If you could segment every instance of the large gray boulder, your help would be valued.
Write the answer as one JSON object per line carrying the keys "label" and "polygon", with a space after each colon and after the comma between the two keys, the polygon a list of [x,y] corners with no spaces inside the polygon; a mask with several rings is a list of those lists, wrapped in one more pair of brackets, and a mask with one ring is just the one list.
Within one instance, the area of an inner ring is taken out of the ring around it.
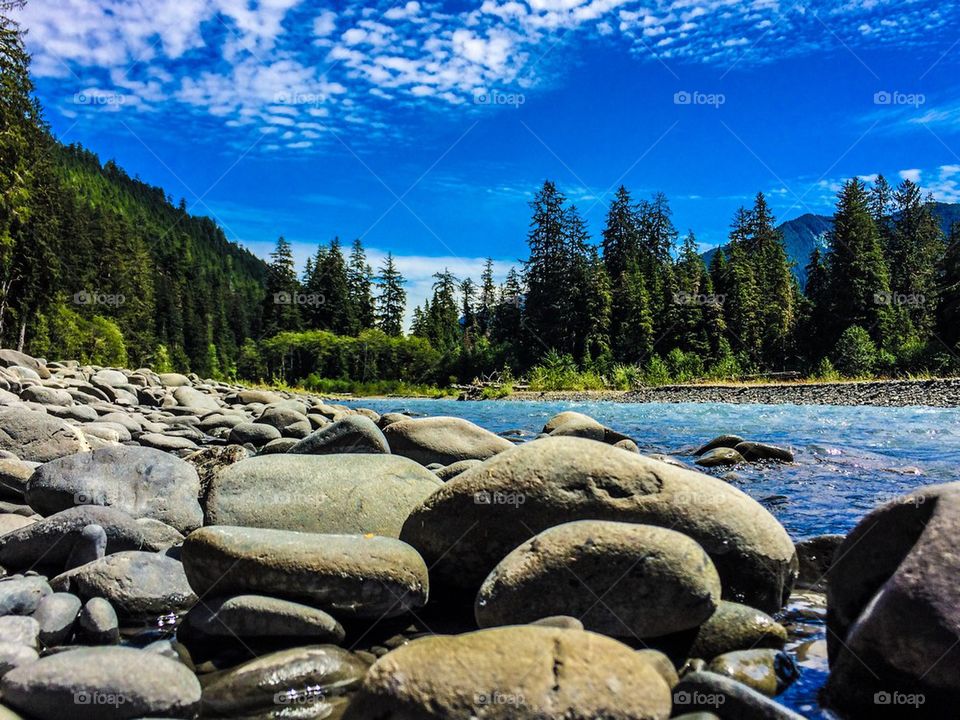
{"label": "large gray boulder", "polygon": [[5,675],[0,685],[5,703],[31,717],[40,719],[73,718],[80,720],[115,720],[143,717],[193,718],[199,709],[201,689],[197,678],[185,665],[156,653],[121,647],[77,648],[48,656],[34,663],[16,668]]}
{"label": "large gray boulder", "polygon": [[181,562],[164,554],[135,551],[126,551],[113,554],[61,574],[51,580],[51,587],[60,592],[71,592],[85,601],[97,597],[107,598],[121,619],[133,621],[155,621],[159,617],[174,613],[186,613],[198,600],[188,583]]}
{"label": "large gray boulder", "polygon": [[384,434],[371,419],[362,415],[349,415],[314,431],[294,445],[288,452],[296,454],[343,454],[347,453],[364,454],[390,453],[390,448]]}
{"label": "large gray boulder", "polygon": [[302,455],[276,454],[243,460],[225,468],[213,478],[206,501],[207,523],[215,525],[234,525],[325,533],[369,533],[397,537],[410,511],[443,484],[436,476],[409,459],[393,455]]}
{"label": "large gray boulder", "polygon": [[162,451],[144,447],[119,445],[57,459],[40,466],[27,483],[26,498],[28,503],[42,515],[50,515],[77,505],[99,505],[115,507],[135,518],[150,518],[158,520],[186,533],[203,524],[203,514],[197,499],[200,489],[199,477],[193,465]]}
{"label": "large gray boulder", "polygon": [[61,457],[89,450],[88,443],[78,428],[45,413],[34,411],[18,406],[0,407],[0,449],[12,452],[21,460],[45,463]]}
{"label": "large gray boulder", "polygon": [[792,589],[798,563],[792,541],[777,520],[757,502],[722,480],[637,455],[592,440],[548,437],[511,449],[450,480],[414,510],[399,536],[419,550],[431,568],[431,580],[445,588],[473,594],[496,564],[517,546],[544,529],[572,520],[591,519],[648,524],[674,529],[696,540],[712,559],[723,584],[723,598],[736,599],[768,612],[779,610]]}
{"label": "large gray boulder", "polygon": [[653,526],[605,521],[581,520],[546,529],[512,551],[494,569],[482,585],[476,600],[476,616],[479,627],[528,623],[544,617],[566,615],[579,618],[586,629],[609,635],[640,639],[657,637],[699,626],[713,614],[721,598],[721,581],[709,557],[694,540],[676,531]]}
{"label": "large gray boulder", "polygon": [[399,615],[426,603],[429,587],[426,565],[413,548],[395,539],[377,536],[317,534],[253,528],[220,526],[202,528],[189,535],[184,544],[181,556],[190,585],[201,598],[215,589],[218,594],[266,594],[307,603],[327,610],[337,617],[383,618]]}
{"label": "large gray boulder", "polygon": [[446,465],[462,460],[472,459],[485,460],[514,446],[511,442],[462,418],[437,416],[427,418],[409,419],[387,425],[382,429],[391,450],[395,454],[410,458],[424,465],[435,463]]}
{"label": "large gray boulder", "polygon": [[[955,581],[960,575],[960,482],[921,488],[868,513],[839,546],[827,575],[827,636],[831,673],[825,693],[830,706],[855,716],[866,712],[872,717],[899,717],[896,712],[909,710],[910,698],[922,697],[924,717],[953,717],[960,702],[960,589]],[[892,700],[879,707],[873,700],[879,692]]]}
{"label": "large gray boulder", "polygon": [[568,720],[666,720],[672,711],[669,687],[650,660],[614,639],[584,631],[527,625],[488,629],[456,636],[432,636],[415,640],[381,657],[369,670],[358,693],[344,716],[344,720],[457,720],[474,717],[489,720],[540,720],[547,717]]}
{"label": "large gray boulder", "polygon": [[34,371],[42,379],[47,379],[51,377],[51,373],[42,362],[22,352],[11,349],[0,349],[0,367],[25,367]]}

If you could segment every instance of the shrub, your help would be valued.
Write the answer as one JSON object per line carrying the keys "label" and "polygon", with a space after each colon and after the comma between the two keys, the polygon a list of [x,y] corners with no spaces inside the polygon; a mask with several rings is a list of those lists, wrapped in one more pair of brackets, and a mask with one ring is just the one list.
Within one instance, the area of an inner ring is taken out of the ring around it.
{"label": "shrub", "polygon": [[840,375],[828,357],[823,357],[812,374],[813,379],[825,381],[835,381],[840,379]]}
{"label": "shrub", "polygon": [[848,377],[859,377],[866,376],[872,373],[877,363],[877,348],[865,329],[859,326],[853,325],[846,329],[840,337],[834,349],[834,364],[841,374]]}
{"label": "shrub", "polygon": [[671,380],[670,370],[666,363],[657,355],[653,355],[649,361],[643,375],[643,381],[645,385],[652,386],[657,386],[669,384]]}
{"label": "shrub", "polygon": [[704,369],[702,360],[699,355],[693,352],[685,352],[678,348],[674,348],[668,354],[666,358],[666,362],[671,375],[676,383],[682,383],[688,382],[702,378],[704,374]]}

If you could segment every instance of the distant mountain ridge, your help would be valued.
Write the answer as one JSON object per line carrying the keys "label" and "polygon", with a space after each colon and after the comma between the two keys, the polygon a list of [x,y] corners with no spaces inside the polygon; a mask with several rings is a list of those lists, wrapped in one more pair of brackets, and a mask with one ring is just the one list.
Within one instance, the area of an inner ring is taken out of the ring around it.
{"label": "distant mountain ridge", "polygon": [[[784,244],[788,258],[793,264],[793,271],[802,287],[806,280],[806,268],[811,254],[818,243],[824,245],[828,234],[832,227],[832,216],[807,213],[794,219],[785,222],[777,227],[783,235]],[[948,234],[953,224],[960,221],[960,203],[945,203],[935,202],[933,213],[939,220],[943,233]],[[717,249],[715,248],[703,253],[704,261],[709,264]]]}

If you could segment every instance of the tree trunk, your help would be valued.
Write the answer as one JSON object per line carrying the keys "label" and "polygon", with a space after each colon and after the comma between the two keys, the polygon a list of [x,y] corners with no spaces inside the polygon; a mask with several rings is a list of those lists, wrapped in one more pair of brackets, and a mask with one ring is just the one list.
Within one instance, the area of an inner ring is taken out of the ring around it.
{"label": "tree trunk", "polygon": [[21,322],[18,342],[17,349],[19,352],[23,352],[25,341],[26,325],[27,323],[25,315]]}

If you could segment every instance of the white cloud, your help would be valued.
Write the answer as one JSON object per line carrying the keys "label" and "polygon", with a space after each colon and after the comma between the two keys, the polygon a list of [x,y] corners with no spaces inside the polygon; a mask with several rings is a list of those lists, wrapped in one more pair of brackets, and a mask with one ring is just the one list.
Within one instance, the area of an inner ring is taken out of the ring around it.
{"label": "white cloud", "polygon": [[905,169],[898,172],[899,177],[904,180],[908,180],[915,183],[920,183],[922,172],[920,169]]}

